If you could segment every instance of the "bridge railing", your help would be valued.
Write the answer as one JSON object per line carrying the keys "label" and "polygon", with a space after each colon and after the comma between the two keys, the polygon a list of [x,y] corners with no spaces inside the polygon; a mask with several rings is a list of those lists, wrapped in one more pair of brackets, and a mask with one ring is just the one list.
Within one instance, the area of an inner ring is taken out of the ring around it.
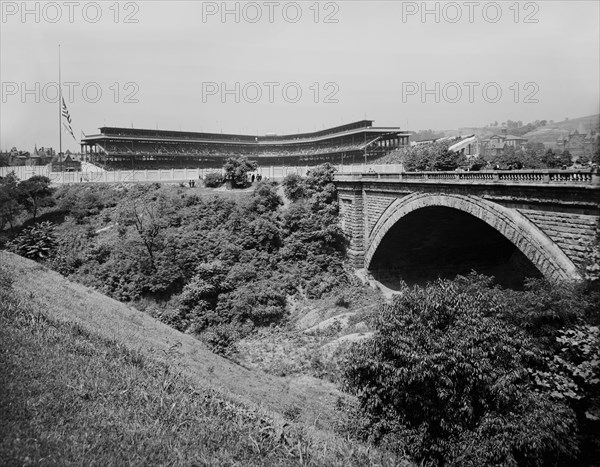
{"label": "bridge railing", "polygon": [[589,169],[557,170],[547,169],[549,170],[523,170],[499,171],[459,172],[460,171],[446,172],[430,171],[420,172],[378,173],[373,171],[365,173],[341,174],[336,174],[336,180],[343,181],[356,181],[360,180],[369,181],[373,180],[390,181],[445,183],[484,183],[517,184],[551,184],[600,185],[600,171]]}

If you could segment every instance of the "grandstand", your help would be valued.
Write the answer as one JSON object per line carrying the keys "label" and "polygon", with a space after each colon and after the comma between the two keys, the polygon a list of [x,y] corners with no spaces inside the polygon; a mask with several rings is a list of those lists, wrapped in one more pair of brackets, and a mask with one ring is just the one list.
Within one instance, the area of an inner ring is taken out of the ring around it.
{"label": "grandstand", "polygon": [[370,119],[309,133],[301,133],[289,135],[270,135],[261,136],[212,133],[203,133],[126,128],[102,127],[99,134],[86,136],[81,142],[81,150],[85,160],[106,169],[211,168],[221,167],[227,157],[246,156],[264,166],[312,166],[325,162],[350,164],[372,161],[408,144],[409,132],[403,132],[397,127],[374,127]]}

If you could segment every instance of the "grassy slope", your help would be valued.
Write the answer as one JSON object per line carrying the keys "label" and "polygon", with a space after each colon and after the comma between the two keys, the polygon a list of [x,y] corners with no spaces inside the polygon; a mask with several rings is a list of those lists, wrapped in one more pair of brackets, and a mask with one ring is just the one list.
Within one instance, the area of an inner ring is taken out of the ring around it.
{"label": "grassy slope", "polygon": [[69,281],[59,274],[31,261],[0,250],[0,264],[5,264],[13,271],[16,289],[29,296],[32,302],[44,308],[51,317],[58,320],[74,322],[101,336],[123,342],[131,349],[138,350],[184,369],[199,386],[221,388],[246,400],[259,402],[268,409],[281,413],[292,407],[300,407],[302,411],[302,421],[312,425],[318,420],[325,423],[333,416],[333,406],[340,395],[333,385],[317,380],[274,378],[263,373],[252,372],[210,352],[197,340],[191,336],[183,334],[143,313],[84,286]]}
{"label": "grassy slope", "polygon": [[[314,428],[329,426],[334,418],[333,406],[338,395],[332,387],[313,379],[283,379],[248,371],[209,352],[195,339],[180,333],[125,305],[68,280],[34,262],[0,251],[0,265],[14,277],[14,297],[0,305],[1,314],[0,459],[6,465],[35,463],[105,465],[125,464],[232,465],[393,465],[392,458],[340,440],[331,434]],[[300,412],[301,423],[286,426],[279,414],[291,411]]]}

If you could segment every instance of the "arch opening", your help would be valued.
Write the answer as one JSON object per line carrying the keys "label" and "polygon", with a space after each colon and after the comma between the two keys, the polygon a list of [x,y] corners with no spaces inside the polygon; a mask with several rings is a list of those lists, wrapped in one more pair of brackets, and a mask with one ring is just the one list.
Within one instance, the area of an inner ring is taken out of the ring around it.
{"label": "arch opening", "polygon": [[485,222],[470,214],[454,208],[439,206],[428,206],[410,212],[397,221],[383,237],[369,264],[369,271],[375,279],[393,290],[399,290],[401,280],[410,285],[421,284],[437,278],[452,278],[460,274],[464,275],[473,270],[479,273],[495,277],[497,282],[504,287],[520,289],[524,286],[525,279],[529,277],[542,277],[541,273],[531,261],[510,241],[503,235]]}

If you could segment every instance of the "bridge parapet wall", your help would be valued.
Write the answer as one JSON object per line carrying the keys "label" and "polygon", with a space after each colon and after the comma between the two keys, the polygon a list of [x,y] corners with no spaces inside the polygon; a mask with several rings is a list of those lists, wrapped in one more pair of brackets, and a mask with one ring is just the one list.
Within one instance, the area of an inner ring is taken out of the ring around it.
{"label": "bridge parapet wall", "polygon": [[596,170],[530,170],[508,171],[448,172],[429,171],[419,172],[384,173],[338,174],[335,178],[340,181],[382,180],[391,181],[403,181],[408,182],[412,181],[437,183],[438,182],[446,183],[450,182],[463,184],[471,182],[475,183],[510,184],[556,184],[589,185],[600,186],[600,171]]}

